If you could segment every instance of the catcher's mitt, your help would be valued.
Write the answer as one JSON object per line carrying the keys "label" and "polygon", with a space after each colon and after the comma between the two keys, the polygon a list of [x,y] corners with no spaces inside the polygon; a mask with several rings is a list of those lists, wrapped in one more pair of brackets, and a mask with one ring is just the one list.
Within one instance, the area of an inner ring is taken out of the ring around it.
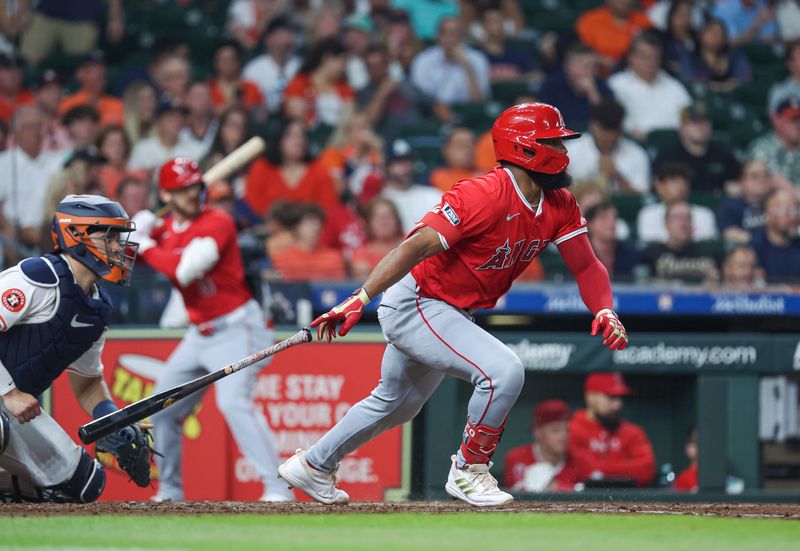
{"label": "catcher's mitt", "polygon": [[131,425],[98,441],[96,448],[98,452],[110,453],[116,458],[120,467],[129,475],[131,480],[139,486],[147,488],[150,484],[150,466],[154,451],[151,446],[152,438],[149,431],[142,429],[135,425]]}

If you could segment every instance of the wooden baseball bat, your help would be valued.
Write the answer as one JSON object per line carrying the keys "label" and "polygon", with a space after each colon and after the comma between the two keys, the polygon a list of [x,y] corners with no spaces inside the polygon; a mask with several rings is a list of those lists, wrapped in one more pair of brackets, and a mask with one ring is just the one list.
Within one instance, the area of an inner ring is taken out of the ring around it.
{"label": "wooden baseball bat", "polygon": [[[203,174],[203,180],[207,186],[219,181],[224,180],[241,168],[263,153],[266,147],[265,141],[260,136],[255,136],[247,141],[211,167],[210,169]],[[161,218],[167,214],[170,210],[169,206],[164,206],[156,212],[156,216]]]}
{"label": "wooden baseball bat", "polygon": [[88,445],[125,427],[143,420],[151,415],[168,407],[187,396],[212,384],[218,380],[263,360],[279,352],[302,343],[310,342],[314,339],[309,328],[304,328],[294,335],[269,347],[231,364],[219,370],[200,377],[157,394],[140,400],[114,412],[97,419],[80,427],[78,433],[81,441]]}

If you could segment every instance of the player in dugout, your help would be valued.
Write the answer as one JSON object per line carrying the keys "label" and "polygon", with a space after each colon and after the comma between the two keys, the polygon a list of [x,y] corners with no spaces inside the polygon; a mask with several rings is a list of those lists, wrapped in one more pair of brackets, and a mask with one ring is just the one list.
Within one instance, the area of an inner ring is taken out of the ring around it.
{"label": "player in dugout", "polygon": [[531,492],[567,492],[576,490],[576,485],[582,483],[589,474],[589,466],[583,455],[568,452],[570,411],[569,405],[565,401],[553,399],[541,402],[534,408],[532,433],[534,441],[511,449],[506,455],[504,463],[504,486],[514,491]]}
{"label": "player in dugout", "polygon": [[623,398],[632,393],[619,372],[594,372],[586,378],[584,386],[586,409],[576,411],[570,424],[570,453],[583,454],[588,459],[591,471],[590,478],[603,486],[649,486],[655,476],[655,457],[650,441],[641,427],[622,418]]}
{"label": "player in dugout", "polygon": [[476,506],[500,506],[514,498],[500,489],[490,470],[492,456],[502,435],[506,419],[525,382],[522,360],[499,340],[473,322],[475,309],[490,309],[539,253],[554,243],[578,282],[582,298],[594,317],[591,334],[601,334],[609,349],[624,349],[629,339],[614,310],[608,273],[595,256],[587,236],[586,223],[572,194],[566,189],[572,181],[566,171],[569,160],[563,140],[580,136],[567,128],[559,111],[549,104],[527,103],[509,107],[493,124],[492,135],[498,166],[483,176],[460,181],[423,217],[400,245],[384,257],[365,282],[349,298],[312,322],[322,340],[346,335],[362,316],[365,305],[384,291],[377,315],[387,342],[378,386],[308,450],[300,450],[278,468],[280,477],[322,503],[348,503],[349,495],[337,487],[336,468],[343,457],[380,433],[414,418],[447,374],[469,382],[475,387],[468,406],[466,425],[451,464],[445,488],[450,495]]}
{"label": "player in dugout", "polygon": [[[85,411],[97,419],[117,410],[103,376],[102,353],[112,308],[108,295],[96,284],[100,279],[123,285],[129,281],[138,246],[129,237],[134,227],[120,204],[97,195],[67,195],[56,207],[51,226],[52,253],[26,259],[0,274],[0,501],[68,502],[89,503],[99,498],[105,486],[106,476],[102,464],[73,441],[56,421],[42,409],[37,399],[65,370],[75,397]],[[146,425],[130,425],[98,441],[97,451],[111,453],[136,484],[142,487],[149,487],[152,452]]]}

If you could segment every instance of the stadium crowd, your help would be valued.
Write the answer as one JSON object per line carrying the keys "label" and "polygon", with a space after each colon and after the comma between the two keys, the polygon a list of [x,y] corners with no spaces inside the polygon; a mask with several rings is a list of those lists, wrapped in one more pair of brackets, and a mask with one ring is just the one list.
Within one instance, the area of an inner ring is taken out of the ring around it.
{"label": "stadium crowd", "polygon": [[[124,3],[119,0],[24,0],[0,3],[0,190],[3,257],[5,267],[43,246],[53,207],[68,193],[100,193],[119,200],[130,214],[159,205],[154,175],[168,158],[188,155],[206,169],[255,134],[268,140],[267,152],[228,181],[216,182],[207,190],[207,202],[230,211],[254,252],[248,257],[266,276],[285,281],[361,278],[455,182],[494,166],[490,127],[494,115],[513,102],[540,100],[559,106],[569,126],[585,130],[584,137],[568,143],[575,194],[587,219],[596,252],[616,280],[688,283],[737,290],[755,290],[790,283],[800,274],[800,194],[800,41],[800,3],[793,0],[642,0],[521,1],[515,0],[358,0],[342,1],[234,0],[230,2],[187,0]],[[557,254],[547,250],[524,276],[527,281],[560,278],[564,271]]]}

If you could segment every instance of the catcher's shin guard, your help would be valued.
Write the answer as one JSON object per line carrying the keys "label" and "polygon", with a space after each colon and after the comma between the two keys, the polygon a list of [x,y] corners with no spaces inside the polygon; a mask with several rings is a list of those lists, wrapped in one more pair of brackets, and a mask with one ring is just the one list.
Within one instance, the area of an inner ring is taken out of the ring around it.
{"label": "catcher's shin guard", "polygon": [[473,425],[467,420],[460,449],[462,455],[467,464],[485,464],[489,462],[495,451],[504,430],[504,423],[502,426],[495,428],[484,425]]}
{"label": "catcher's shin guard", "polygon": [[79,463],[71,478],[67,481],[55,486],[49,487],[48,490],[52,490],[53,496],[47,501],[68,501],[78,503],[90,503],[98,499],[103,492],[106,480],[104,468],[98,461],[90,457],[86,450],[82,449]]}

